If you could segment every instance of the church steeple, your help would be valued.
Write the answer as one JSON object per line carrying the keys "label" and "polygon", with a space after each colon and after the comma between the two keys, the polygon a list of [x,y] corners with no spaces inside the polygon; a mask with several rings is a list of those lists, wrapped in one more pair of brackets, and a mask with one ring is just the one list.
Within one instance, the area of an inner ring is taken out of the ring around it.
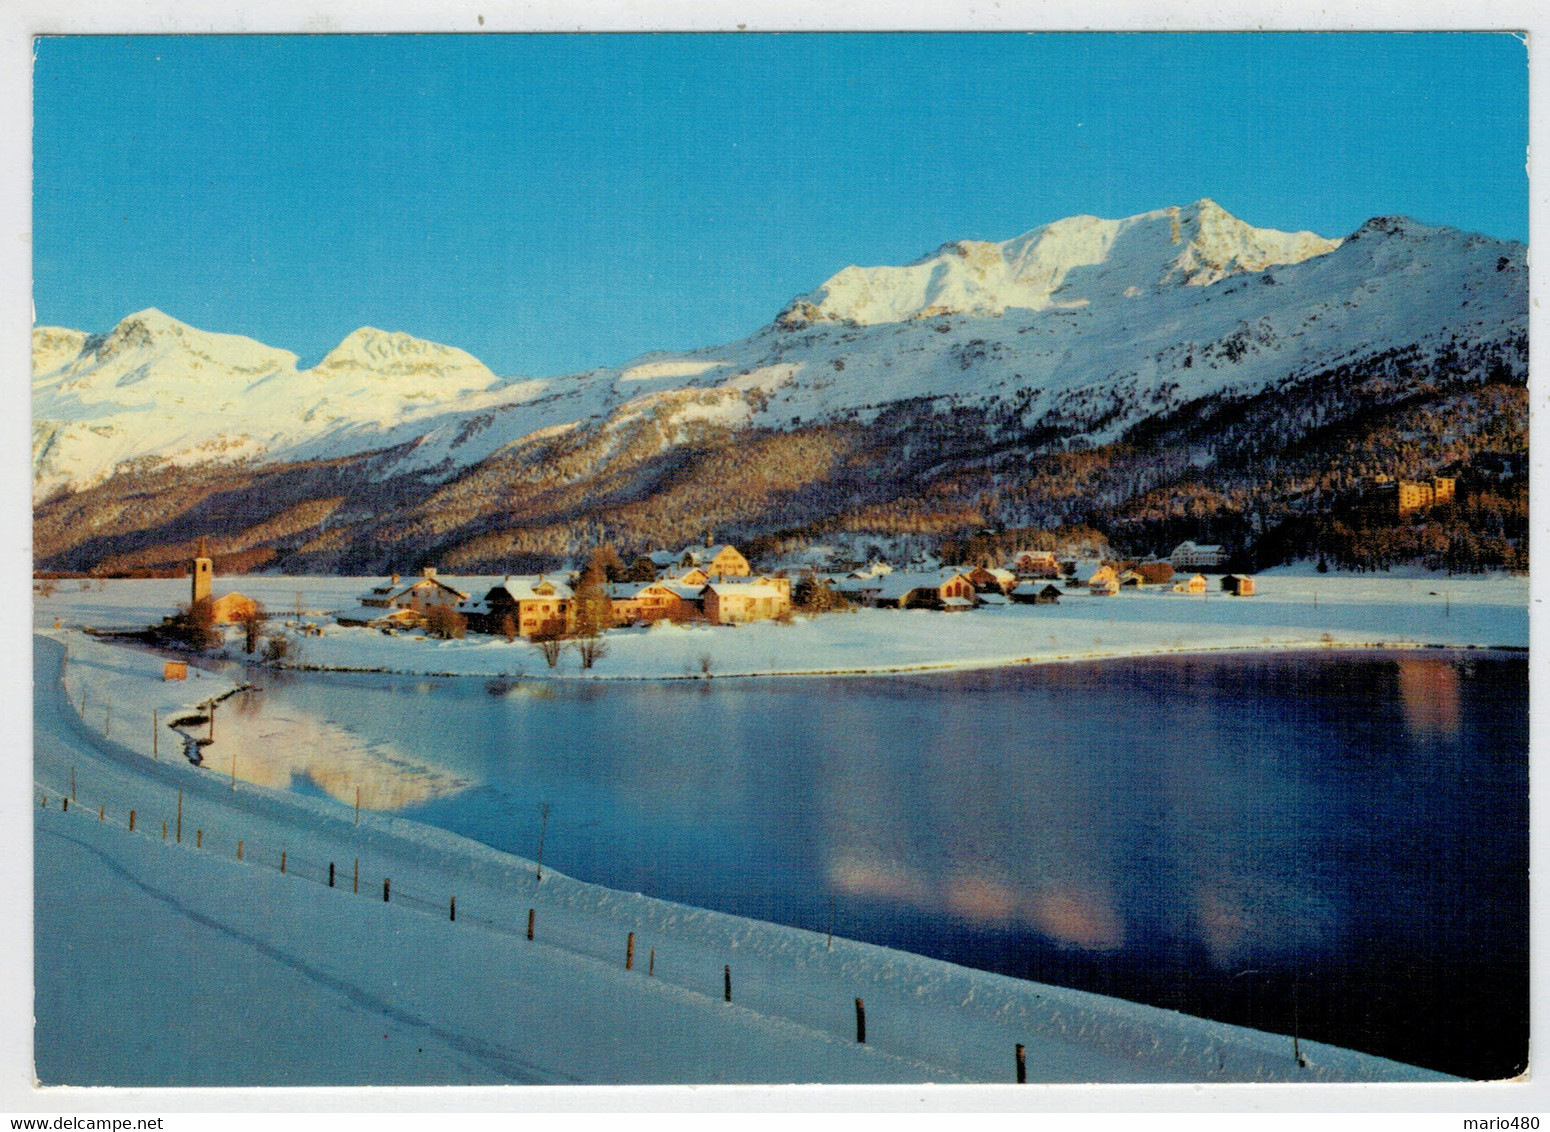
{"label": "church steeple", "polygon": [[205,538],[201,536],[197,555],[191,563],[191,572],[192,582],[191,601],[196,603],[211,596],[212,562],[206,554]]}

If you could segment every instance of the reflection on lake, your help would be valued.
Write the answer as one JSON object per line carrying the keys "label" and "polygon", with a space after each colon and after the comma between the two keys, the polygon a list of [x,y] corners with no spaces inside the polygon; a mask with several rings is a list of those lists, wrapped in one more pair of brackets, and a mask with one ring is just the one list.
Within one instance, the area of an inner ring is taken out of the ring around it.
{"label": "reflection on lake", "polygon": [[[1527,1005],[1527,663],[1521,658],[1465,653],[1323,654],[1168,658],[911,677],[573,684],[518,682],[507,690],[474,680],[342,676],[275,679],[267,696],[285,709],[394,751],[399,764],[467,787],[409,799],[403,814],[530,857],[537,849],[539,802],[552,802],[544,857],[562,872],[607,885],[822,931],[837,933],[1016,975],[1090,989],[1280,1032],[1299,1033],[1469,1076],[1509,1076],[1525,1057]],[[325,782],[329,759],[312,759],[306,776]]]}
{"label": "reflection on lake", "polygon": [[[311,712],[298,710],[270,692],[240,691],[220,702],[216,709],[217,741],[202,750],[202,765],[212,772],[262,786],[326,796],[354,807],[358,798],[362,809],[395,811],[463,790],[468,782],[442,769],[415,762],[390,742],[369,740]],[[204,725],[184,729],[192,736],[207,736]]]}

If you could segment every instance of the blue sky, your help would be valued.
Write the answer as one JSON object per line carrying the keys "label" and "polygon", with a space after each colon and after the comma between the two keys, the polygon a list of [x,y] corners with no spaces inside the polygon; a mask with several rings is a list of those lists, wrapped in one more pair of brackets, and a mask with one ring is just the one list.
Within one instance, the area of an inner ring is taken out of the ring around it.
{"label": "blue sky", "polygon": [[75,37],[38,40],[35,71],[34,297],[38,322],[97,331],[148,305],[205,329],[246,334],[314,361],[358,325],[400,330],[469,350],[502,375],[545,375],[623,362],[645,351],[715,344],[748,334],[846,264],[906,263],[952,239],[1004,239],[1069,214],[1119,217],[1209,196],[1250,224],[1344,236],[1372,215],[1394,214],[1522,241],[1528,234],[1526,47],[1504,34],[985,34]]}

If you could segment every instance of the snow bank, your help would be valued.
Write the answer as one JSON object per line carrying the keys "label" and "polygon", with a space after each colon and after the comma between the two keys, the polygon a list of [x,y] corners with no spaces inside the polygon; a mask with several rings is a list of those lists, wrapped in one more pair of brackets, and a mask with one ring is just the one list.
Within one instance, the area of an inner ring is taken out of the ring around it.
{"label": "snow bank", "polygon": [[[1275,1036],[856,943],[588,885],[440,830],[366,811],[357,819],[334,803],[212,777],[179,760],[154,761],[77,714],[70,681],[112,680],[116,705],[166,702],[159,674],[74,635],[68,661],[62,643],[35,637],[35,785],[37,1068],[44,1082],[129,1085],[262,1084],[1012,1081],[1015,1046],[1024,1044],[1033,1081],[1314,1081],[1443,1080],[1440,1075],[1312,1042]],[[867,1041],[855,1041],[855,999],[865,1001]],[[629,933],[635,933],[633,963],[625,969]],[[535,939],[525,938],[529,908],[536,923]]]}

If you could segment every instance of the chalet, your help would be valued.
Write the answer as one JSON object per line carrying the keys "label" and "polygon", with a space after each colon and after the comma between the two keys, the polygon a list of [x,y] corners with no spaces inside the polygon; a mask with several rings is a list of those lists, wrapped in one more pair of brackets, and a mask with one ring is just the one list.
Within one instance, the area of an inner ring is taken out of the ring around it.
{"label": "chalet", "polygon": [[831,590],[853,604],[867,606],[875,606],[883,588],[883,578],[878,576],[861,576],[858,572],[841,577],[830,577],[824,578]]}
{"label": "chalet", "polygon": [[1203,574],[1197,573],[1185,580],[1176,581],[1171,589],[1175,593],[1202,594],[1207,592],[1208,581]]}
{"label": "chalet", "polygon": [[475,631],[498,634],[506,632],[508,624],[515,635],[528,639],[538,636],[562,635],[572,630],[574,615],[574,593],[569,585],[539,576],[509,576],[499,585],[492,588],[481,598],[463,603],[457,609],[468,618],[469,627]]}
{"label": "chalet", "polygon": [[749,561],[734,547],[728,544],[720,544],[715,546],[687,547],[679,554],[678,565],[685,567],[700,567],[708,577],[748,577],[752,572]]}
{"label": "chalet", "polygon": [[1016,573],[1005,569],[976,566],[965,572],[978,594],[1008,593],[1017,583]]}
{"label": "chalet", "polygon": [[1119,588],[1132,588],[1139,589],[1147,583],[1145,577],[1136,569],[1128,569],[1119,573],[1116,578]]}
{"label": "chalet", "polygon": [[[977,603],[974,585],[966,573],[950,568],[932,572],[896,571],[882,578],[873,580],[879,587],[875,603],[878,607],[897,608],[926,608],[930,609],[961,608],[956,602],[966,602],[970,608]],[[947,606],[947,601],[955,601],[952,607]]]}
{"label": "chalet", "polygon": [[1016,576],[1024,578],[1054,578],[1059,576],[1060,568],[1053,551],[1022,551],[1015,556],[1010,564],[1010,569]]}
{"label": "chalet", "polygon": [[1112,565],[1102,565],[1085,577],[1082,584],[1086,586],[1091,594],[1098,595],[1108,595],[1117,594],[1119,589],[1118,573]]}
{"label": "chalet", "polygon": [[432,607],[456,609],[469,599],[469,595],[437,578],[435,568],[426,567],[418,579],[403,581],[396,573],[387,581],[358,596],[356,609],[338,616],[339,623],[345,625],[389,625],[410,626],[423,624]]}
{"label": "chalet", "polygon": [[628,625],[653,622],[664,619],[681,620],[694,616],[699,612],[698,589],[691,586],[678,587],[659,581],[651,582],[616,583],[606,586],[611,605],[614,625]]}
{"label": "chalet", "polygon": [[1252,577],[1242,575],[1230,574],[1223,577],[1220,584],[1222,590],[1234,596],[1253,596],[1255,592],[1255,583]]}
{"label": "chalet", "polygon": [[1169,561],[1175,570],[1193,569],[1218,566],[1226,559],[1226,553],[1221,545],[1203,545],[1187,540],[1178,545],[1169,556]]}
{"label": "chalet", "polygon": [[1060,588],[1052,583],[1045,583],[1041,585],[1039,581],[1025,581],[1016,586],[1009,595],[1011,601],[1020,604],[1057,604],[1061,593]]}
{"label": "chalet", "polygon": [[719,579],[705,586],[702,598],[703,609],[706,617],[715,624],[729,624],[776,618],[788,613],[791,609],[789,592],[765,581],[757,582],[724,581]]}

